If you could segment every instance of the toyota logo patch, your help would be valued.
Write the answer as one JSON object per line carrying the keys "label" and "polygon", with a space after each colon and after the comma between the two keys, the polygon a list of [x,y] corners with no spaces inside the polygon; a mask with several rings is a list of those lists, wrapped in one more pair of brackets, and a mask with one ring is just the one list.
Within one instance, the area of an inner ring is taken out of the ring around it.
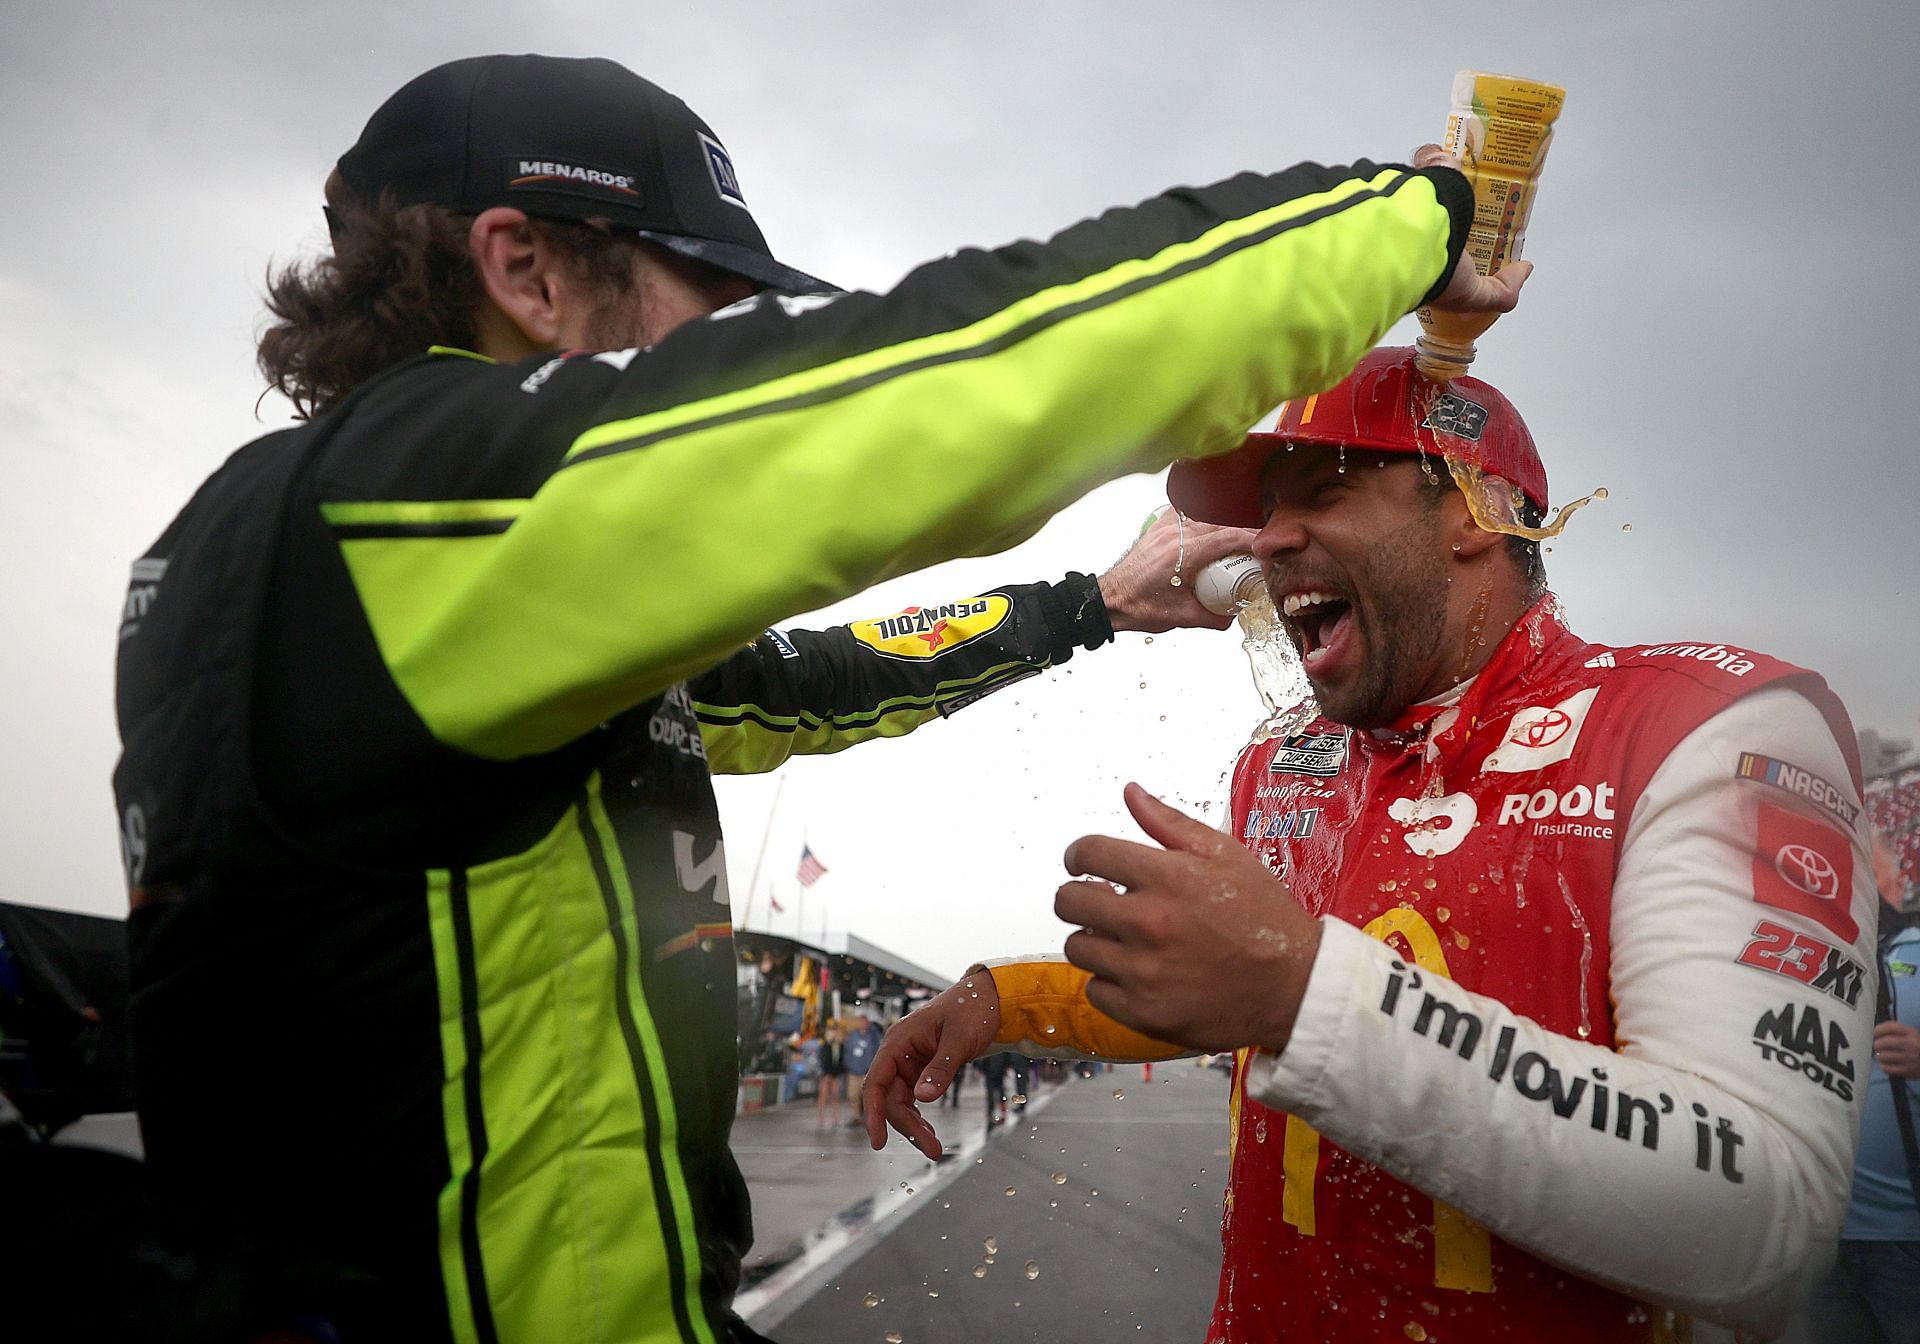
{"label": "toyota logo patch", "polygon": [[1573,718],[1564,711],[1556,708],[1548,711],[1540,718],[1516,725],[1508,739],[1515,744],[1537,749],[1551,745],[1561,740],[1573,726]]}
{"label": "toyota logo patch", "polygon": [[1816,898],[1831,899],[1840,892],[1839,875],[1834,865],[1820,852],[1806,845],[1789,844],[1779,849],[1775,857],[1775,869],[1784,880],[1797,889]]}

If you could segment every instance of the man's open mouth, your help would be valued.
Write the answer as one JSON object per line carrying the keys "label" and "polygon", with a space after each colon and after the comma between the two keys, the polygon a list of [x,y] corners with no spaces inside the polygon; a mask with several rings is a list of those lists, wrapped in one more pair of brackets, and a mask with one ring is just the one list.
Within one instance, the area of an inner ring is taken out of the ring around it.
{"label": "man's open mouth", "polygon": [[1352,628],[1352,604],[1350,600],[1327,591],[1313,590],[1288,595],[1282,602],[1282,613],[1298,636],[1303,664],[1308,671],[1320,671],[1329,658],[1338,659],[1338,655],[1343,651]]}

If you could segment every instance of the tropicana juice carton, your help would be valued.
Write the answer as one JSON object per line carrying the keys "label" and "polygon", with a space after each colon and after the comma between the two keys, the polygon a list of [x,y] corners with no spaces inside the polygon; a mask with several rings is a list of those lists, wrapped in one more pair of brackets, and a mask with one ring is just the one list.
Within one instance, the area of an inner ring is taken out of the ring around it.
{"label": "tropicana juice carton", "polygon": [[[1467,246],[1477,269],[1484,275],[1521,256],[1527,226],[1556,121],[1564,104],[1564,88],[1521,78],[1462,69],[1455,76],[1443,148],[1455,154],[1474,188],[1476,210]],[[1475,355],[1475,341],[1492,325],[1498,314],[1460,314],[1421,308],[1417,315],[1424,332],[1416,341],[1420,371],[1438,383],[1464,373]]]}

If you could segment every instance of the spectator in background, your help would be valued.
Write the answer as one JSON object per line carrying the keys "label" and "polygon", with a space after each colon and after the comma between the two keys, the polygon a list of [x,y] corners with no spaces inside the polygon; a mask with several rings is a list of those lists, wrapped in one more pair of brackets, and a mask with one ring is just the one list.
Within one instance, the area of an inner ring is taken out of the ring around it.
{"label": "spectator in background", "polygon": [[1896,906],[1903,904],[1905,895],[1920,879],[1920,770],[1911,768],[1868,782],[1866,801],[1873,823],[1889,847],[1896,866],[1895,879],[1899,895],[1891,899]]}
{"label": "spectator in background", "polygon": [[[837,1022],[828,1025],[818,1048],[819,1083],[816,1099],[816,1128],[838,1122],[845,1091],[846,1063],[844,1033]],[[831,1120],[826,1113],[830,1102],[832,1111]]]}
{"label": "spectator in background", "polygon": [[1920,1076],[1920,927],[1896,907],[1904,888],[1894,850],[1885,833],[1875,832],[1874,857],[1875,879],[1885,901],[1880,911],[1879,974],[1882,990],[1874,1034],[1866,1103],[1850,1201],[1834,1266],[1814,1290],[1790,1338],[1793,1344],[1920,1344],[1920,1153],[1916,1153],[1913,1120],[1915,1103],[1908,1080]]}
{"label": "spectator in background", "polygon": [[967,1072],[965,1068],[956,1071],[952,1085],[939,1101],[942,1106],[951,1106],[957,1109],[959,1105],[959,1094]]}
{"label": "spectator in background", "polygon": [[817,1047],[812,1038],[802,1038],[797,1033],[788,1037],[784,1047],[783,1067],[784,1079],[783,1102],[797,1101],[802,1094],[802,1082],[815,1073],[813,1052]]}
{"label": "spectator in background", "polygon": [[[868,1015],[859,1013],[854,1019],[854,1028],[843,1045],[845,1072],[863,1083],[881,1038],[881,1032]],[[857,1112],[847,1124],[857,1126],[864,1122]]]}
{"label": "spectator in background", "polygon": [[1006,1077],[1012,1057],[1008,1052],[1001,1051],[979,1057],[975,1064],[985,1083],[987,1127],[988,1131],[1004,1123]]}

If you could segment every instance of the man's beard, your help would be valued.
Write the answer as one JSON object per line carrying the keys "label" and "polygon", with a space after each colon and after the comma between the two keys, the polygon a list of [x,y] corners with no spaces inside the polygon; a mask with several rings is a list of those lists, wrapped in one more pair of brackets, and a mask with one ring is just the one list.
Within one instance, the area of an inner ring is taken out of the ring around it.
{"label": "man's beard", "polygon": [[1415,518],[1380,540],[1351,571],[1354,633],[1363,643],[1359,676],[1337,688],[1314,688],[1324,717],[1359,729],[1389,726],[1419,695],[1440,650],[1446,626],[1448,580],[1444,565],[1435,559],[1438,510]]}

